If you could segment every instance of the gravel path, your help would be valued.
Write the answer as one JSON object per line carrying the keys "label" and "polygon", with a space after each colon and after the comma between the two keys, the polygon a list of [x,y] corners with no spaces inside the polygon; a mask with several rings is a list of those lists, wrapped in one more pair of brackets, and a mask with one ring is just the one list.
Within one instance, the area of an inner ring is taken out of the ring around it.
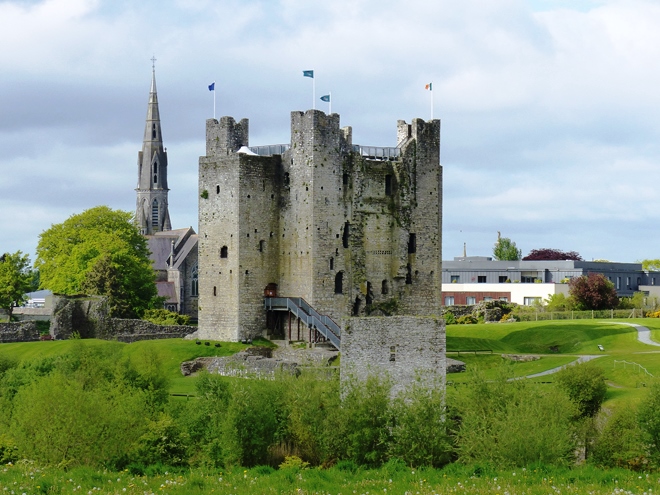
{"label": "gravel path", "polygon": [[656,342],[651,339],[651,333],[649,328],[636,324],[630,323],[626,323],[618,322],[612,324],[617,324],[630,326],[636,328],[638,335],[638,340],[643,343],[649,345],[656,346],[660,346],[660,343]]}

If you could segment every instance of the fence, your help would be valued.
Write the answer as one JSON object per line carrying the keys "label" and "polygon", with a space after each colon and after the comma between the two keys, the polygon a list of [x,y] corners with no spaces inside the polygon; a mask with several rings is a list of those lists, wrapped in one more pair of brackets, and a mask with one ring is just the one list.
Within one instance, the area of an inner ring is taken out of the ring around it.
{"label": "fence", "polygon": [[626,360],[614,360],[613,364],[613,368],[616,369],[617,365],[617,363],[622,364],[624,369],[625,369],[629,366],[633,368],[634,369],[636,368],[639,374],[642,370],[644,372],[651,377],[655,376],[652,374],[645,368],[641,365],[637,363],[625,361]]}
{"label": "fence", "polygon": [[619,319],[644,318],[644,310],[640,309],[627,309],[625,310],[600,310],[578,311],[566,311],[562,312],[556,311],[552,312],[534,311],[516,311],[512,314],[520,321],[538,321],[561,320],[603,319]]}

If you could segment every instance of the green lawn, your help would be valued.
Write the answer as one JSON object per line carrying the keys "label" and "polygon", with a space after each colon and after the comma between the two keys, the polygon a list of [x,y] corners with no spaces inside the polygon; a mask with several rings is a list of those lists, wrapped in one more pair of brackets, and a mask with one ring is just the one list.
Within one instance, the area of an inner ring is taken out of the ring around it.
{"label": "green lawn", "polygon": [[[192,360],[198,357],[213,356],[229,356],[244,349],[249,346],[244,344],[231,342],[221,342],[219,347],[215,347],[216,342],[209,342],[210,346],[204,345],[206,341],[199,345],[194,341],[179,339],[146,340],[129,344],[95,339],[84,339],[85,345],[96,346],[106,346],[117,345],[122,346],[124,355],[131,357],[148,352],[155,352],[162,361],[171,384],[170,393],[185,394],[194,394],[196,377],[185,377],[181,374],[180,367],[181,362]],[[59,355],[68,352],[75,343],[80,341],[69,340],[65,341],[47,341],[0,344],[0,357],[8,357],[22,361],[26,361]]]}

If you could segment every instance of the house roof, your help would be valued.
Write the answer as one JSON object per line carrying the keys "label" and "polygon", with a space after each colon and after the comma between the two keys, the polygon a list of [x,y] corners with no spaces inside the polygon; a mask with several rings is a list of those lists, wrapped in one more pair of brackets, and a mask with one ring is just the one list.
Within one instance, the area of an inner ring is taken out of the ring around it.
{"label": "house roof", "polygon": [[154,269],[164,271],[170,269],[170,257],[173,250],[174,252],[174,258],[172,264],[172,268],[179,268],[188,254],[197,244],[198,237],[192,227],[160,232],[146,236],[148,247],[150,251]]}

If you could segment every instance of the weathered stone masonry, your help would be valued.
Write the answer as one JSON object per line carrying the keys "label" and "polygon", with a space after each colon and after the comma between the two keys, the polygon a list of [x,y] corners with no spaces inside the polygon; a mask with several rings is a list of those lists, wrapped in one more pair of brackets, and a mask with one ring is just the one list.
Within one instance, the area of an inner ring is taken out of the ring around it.
{"label": "weathered stone masonry", "polygon": [[281,296],[302,297],[317,310],[337,320],[350,316],[363,316],[379,308],[388,308],[388,313],[423,316],[440,315],[442,173],[439,162],[440,122],[416,119],[411,123],[397,122],[397,146],[392,153],[380,153],[352,145],[352,128],[340,128],[338,115],[314,110],[291,113],[291,141],[287,148],[271,156],[257,156],[237,152],[248,143],[248,121],[225,118],[207,120],[207,150],[199,165],[199,330],[201,339],[239,340],[264,334],[263,290],[268,283],[277,283]]}

